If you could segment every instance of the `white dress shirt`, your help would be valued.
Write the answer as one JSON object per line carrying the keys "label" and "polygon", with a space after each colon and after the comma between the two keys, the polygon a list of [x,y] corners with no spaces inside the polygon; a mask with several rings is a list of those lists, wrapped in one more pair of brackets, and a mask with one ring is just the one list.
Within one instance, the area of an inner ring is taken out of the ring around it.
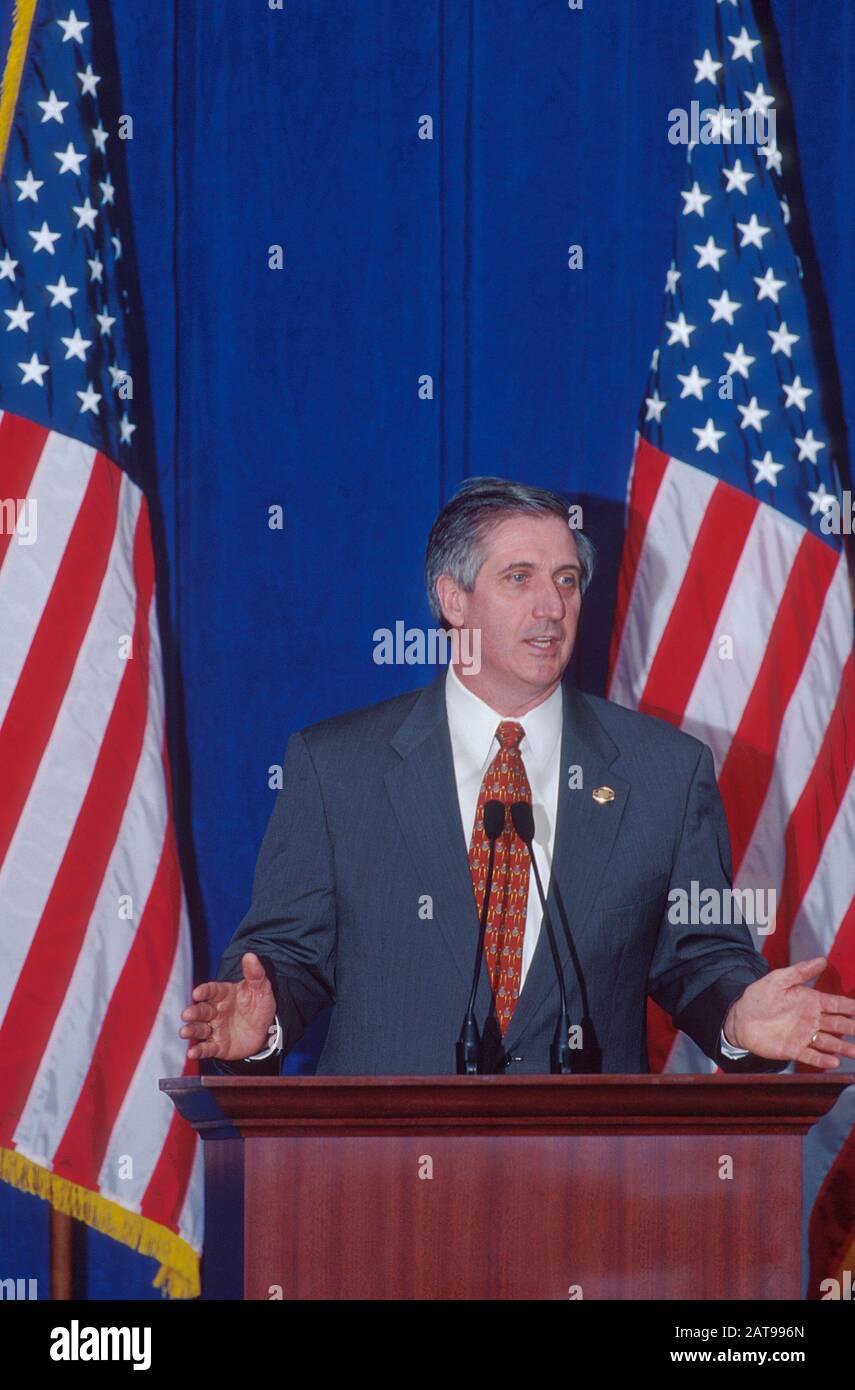
{"label": "white dress shirt", "polygon": [[[554,846],[561,764],[561,742],[563,723],[563,695],[560,683],[547,699],[523,715],[512,719],[524,728],[519,747],[531,790],[534,822],[534,849],[544,891],[548,895]],[[468,854],[483,777],[500,747],[495,734],[499,723],[512,717],[499,714],[462,683],[450,662],[446,674],[445,697],[460,815]],[[543,916],[531,868],[521,970],[521,991],[536,948]],[[282,1049],[282,1030],[277,1016],[271,1027],[268,1047],[247,1060],[261,1060]],[[721,1043],[724,1054],[735,1059],[748,1053],[727,1043],[722,1029]]]}
{"label": "white dress shirt", "polygon": [[[547,699],[526,714],[512,720],[522,726],[524,733],[518,745],[531,789],[535,830],[534,849],[544,891],[548,893],[554,844],[558,796],[563,709],[562,690],[560,684]],[[450,663],[446,676],[445,697],[461,820],[468,852],[474,826],[478,799],[485,774],[501,746],[495,736],[499,723],[512,717],[500,715],[461,682]],[[542,923],[542,912],[531,868],[521,968],[521,990],[534,954]]]}

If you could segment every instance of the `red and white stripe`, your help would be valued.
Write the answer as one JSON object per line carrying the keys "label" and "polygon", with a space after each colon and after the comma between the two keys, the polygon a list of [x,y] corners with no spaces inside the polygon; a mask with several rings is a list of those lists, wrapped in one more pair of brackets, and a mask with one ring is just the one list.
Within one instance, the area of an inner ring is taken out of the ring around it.
{"label": "red and white stripe", "polygon": [[178,1034],[180,1011],[192,988],[190,937],[172,818],[160,642],[155,603],[154,567],[147,504],[138,487],[106,457],[87,446],[7,414],[0,421],[4,497],[37,499],[37,538],[32,546],[0,535],[0,608],[4,638],[0,654],[0,971],[0,1145],[167,1228],[202,1251],[201,1159],[195,1135],[157,1087],[159,1077],[196,1071]]}
{"label": "red and white stripe", "polygon": [[[630,482],[626,533],[610,659],[609,698],[668,720],[706,742],[712,749],[731,836],[735,887],[774,889],[778,898],[775,930],[755,940],[773,968],[823,953],[830,961],[821,987],[851,993],[855,985],[855,670],[853,659],[851,594],[846,556],[763,503],[638,439]],[[812,1220],[812,1289],[843,1259],[855,1239],[855,1096],[843,1096],[822,1125],[814,1128],[808,1180],[819,1193]],[[665,1070],[709,1070],[712,1063],[651,1003],[648,1011],[650,1063]],[[731,638],[733,659],[722,658],[720,641]]]}

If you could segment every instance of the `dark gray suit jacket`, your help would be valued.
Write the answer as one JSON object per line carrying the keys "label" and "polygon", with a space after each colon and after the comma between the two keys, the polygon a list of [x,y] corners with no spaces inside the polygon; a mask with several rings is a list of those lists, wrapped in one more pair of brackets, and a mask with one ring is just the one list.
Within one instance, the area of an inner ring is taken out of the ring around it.
{"label": "dark gray suit jacket", "polygon": [[[441,671],[429,687],[318,724],[291,736],[284,761],[284,777],[258,857],[251,907],[222,957],[217,978],[239,980],[241,953],[251,949],[263,959],[274,986],[287,1051],[323,1007],[333,1004],[329,1030],[317,1069],[319,1074],[447,1074],[455,1071],[455,1048],[474,969],[478,924],[466,842],[458,804]],[[566,980],[571,1021],[584,1022],[579,1070],[624,1073],[648,1072],[645,1001],[648,992],[724,1071],[779,1071],[786,1065],[750,1055],[737,1061],[721,1056],[718,1037],[729,1005],[768,968],[744,926],[674,926],[665,917],[670,888],[727,888],[731,881],[730,846],[708,747],[665,723],[565,685],[557,823],[548,900]],[[504,1042],[495,1027],[486,970],[482,964],[476,1014],[486,1037],[489,1070],[514,1073],[547,1073],[560,996],[547,936],[543,929]],[[214,1063],[218,1072],[279,1072],[280,1058],[252,1063]],[[602,784],[614,789],[614,801],[598,804],[591,791]],[[582,767],[582,789],[569,788],[569,766]],[[563,902],[572,940],[563,931],[556,898]],[[571,958],[574,949],[585,997]]]}

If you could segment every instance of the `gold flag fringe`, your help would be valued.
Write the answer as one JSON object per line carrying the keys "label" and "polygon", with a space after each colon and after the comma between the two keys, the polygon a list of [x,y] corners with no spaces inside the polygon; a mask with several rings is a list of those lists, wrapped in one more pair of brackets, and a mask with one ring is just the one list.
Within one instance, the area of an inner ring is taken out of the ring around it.
{"label": "gold flag fringe", "polygon": [[56,1210],[77,1218],[92,1228],[117,1240],[144,1255],[159,1259],[160,1265],[152,1286],[160,1289],[170,1298],[183,1299],[198,1297],[200,1292],[199,1256],[185,1240],[162,1225],[129,1210],[103,1196],[55,1174],[17,1152],[0,1147],[0,1178],[16,1188],[49,1201]]}

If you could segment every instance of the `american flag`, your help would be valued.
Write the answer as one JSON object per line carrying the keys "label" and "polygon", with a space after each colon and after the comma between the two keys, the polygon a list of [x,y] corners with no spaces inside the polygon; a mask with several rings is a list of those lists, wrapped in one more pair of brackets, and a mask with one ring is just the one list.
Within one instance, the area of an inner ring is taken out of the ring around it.
{"label": "american flag", "polygon": [[[787,195],[788,153],[758,117],[776,113],[761,37],[749,3],[706,0],[700,11],[700,37],[685,95],[711,114],[692,130],[688,103],[686,165],[671,264],[665,276],[663,326],[649,368],[629,486],[627,525],[611,651],[609,695],[618,702],[664,718],[704,740],[713,751],[732,841],[735,887],[777,892],[775,930],[755,940],[773,968],[823,954],[830,963],[818,986],[838,993],[855,993],[855,683],[850,575],[840,535],[820,524],[842,492],[838,452],[821,409],[821,388]],[[816,1296],[819,1282],[855,1265],[855,1086],[809,1135],[806,1152],[808,1194],[811,1198],[809,1295]],[[650,1003],[650,1062],[668,1071],[706,1071],[711,1063]],[[741,113],[755,115],[755,143],[736,142],[750,131]]]}
{"label": "american flag", "polygon": [[154,1284],[177,1297],[197,1294],[202,1231],[201,1160],[195,1135],[158,1088],[158,1078],[196,1071],[177,1032],[192,984],[190,937],[172,818],[153,554],[146,499],[134,476],[139,440],[133,390],[140,333],[134,318],[116,121],[105,114],[114,73],[103,38],[104,7],[18,0],[0,100],[0,465],[0,788],[0,1176],[161,1262]]}

